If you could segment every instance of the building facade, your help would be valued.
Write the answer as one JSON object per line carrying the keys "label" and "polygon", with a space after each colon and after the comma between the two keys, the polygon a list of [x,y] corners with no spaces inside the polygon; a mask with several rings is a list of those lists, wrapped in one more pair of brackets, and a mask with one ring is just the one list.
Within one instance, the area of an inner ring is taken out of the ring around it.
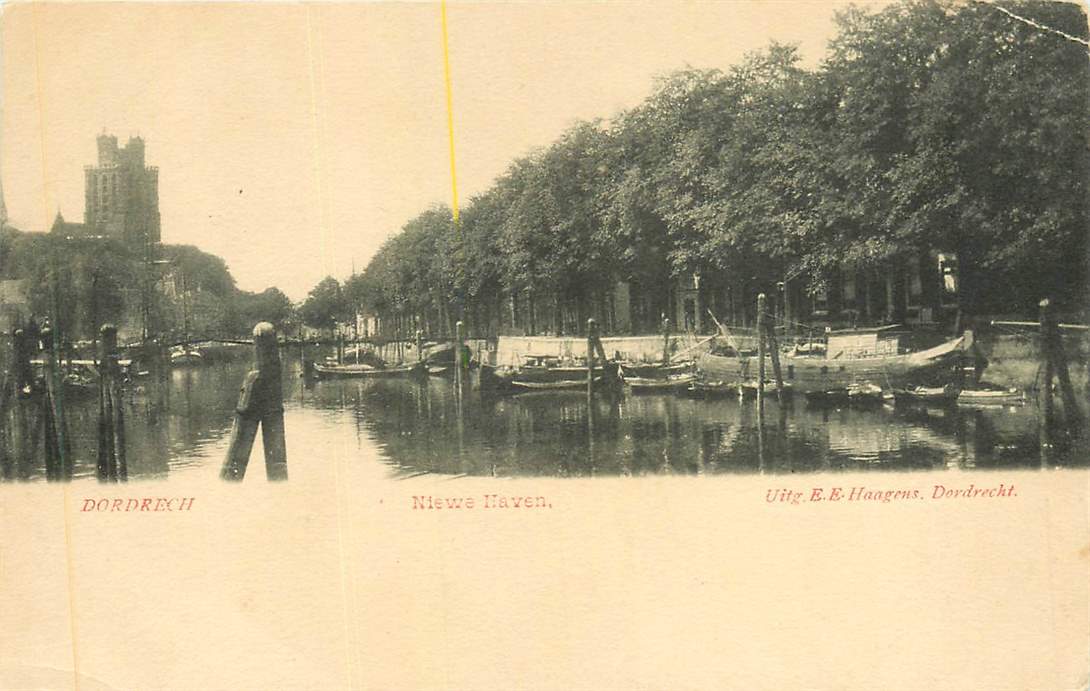
{"label": "building facade", "polygon": [[160,221],[158,191],[158,168],[145,165],[145,143],[141,137],[131,137],[124,147],[119,148],[116,136],[102,134],[97,139],[98,165],[85,167],[85,203],[84,222],[89,232],[133,241],[160,242]]}

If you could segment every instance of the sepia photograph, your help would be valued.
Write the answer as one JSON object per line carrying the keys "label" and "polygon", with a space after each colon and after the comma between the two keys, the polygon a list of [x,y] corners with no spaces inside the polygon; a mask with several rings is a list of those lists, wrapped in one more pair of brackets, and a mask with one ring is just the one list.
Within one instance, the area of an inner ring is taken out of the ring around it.
{"label": "sepia photograph", "polygon": [[[1077,435],[1086,405],[1087,53],[1084,9],[1067,4],[908,3],[839,8],[804,5],[819,26],[777,26],[772,35],[721,43],[712,31],[675,32],[687,45],[646,51],[638,68],[614,51],[633,39],[592,40],[531,70],[514,57],[458,78],[518,40],[475,43],[478,22],[428,79],[405,67],[423,52],[393,33],[430,9],[417,6],[324,6],[304,24],[259,21],[240,50],[213,50],[239,24],[297,11],[288,7],[134,5],[122,12],[91,5],[14,6],[6,15],[2,283],[4,480],[125,480],[198,472],[243,479],[259,428],[267,478],[287,478],[292,439],[320,437],[333,427],[355,428],[357,452],[397,477],[414,475],[559,476],[965,469],[1078,465],[1088,457]],[[488,21],[579,13],[542,5],[467,6],[456,10]],[[82,72],[101,35],[83,30],[99,13],[115,16],[108,54]],[[224,17],[206,32],[169,28],[177,14]],[[735,25],[757,6],[699,7]],[[620,9],[590,4],[576,31]]]}
{"label": "sepia photograph", "polygon": [[[0,585],[18,604],[51,592],[50,605],[12,606],[10,634],[0,634],[0,688],[625,689],[1085,689],[1089,377],[1090,35],[1084,3],[1035,0],[544,2],[10,2],[3,7],[0,148],[0,525]],[[173,621],[164,637],[138,632],[148,655],[113,639],[112,617],[152,611]],[[764,675],[777,645],[821,662]],[[924,633],[905,649],[935,669],[900,667],[896,626]],[[944,635],[949,617],[983,632],[973,645]],[[618,637],[583,663],[560,642],[593,648],[603,635]],[[379,658],[382,643],[401,647],[405,665]],[[731,640],[729,674],[709,647]],[[462,614],[480,621],[463,639],[452,628]],[[1017,605],[994,606],[1006,586],[1023,597]],[[235,642],[251,655],[248,667],[231,665]],[[902,570],[882,567],[897,553],[915,555]],[[844,615],[835,602],[856,598],[859,615]],[[788,623],[761,622],[760,606]],[[777,553],[791,569],[766,568]]]}

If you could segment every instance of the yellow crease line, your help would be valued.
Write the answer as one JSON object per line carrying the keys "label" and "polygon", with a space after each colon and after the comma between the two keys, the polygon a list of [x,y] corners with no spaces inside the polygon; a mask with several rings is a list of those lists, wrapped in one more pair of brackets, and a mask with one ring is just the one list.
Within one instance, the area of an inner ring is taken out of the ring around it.
{"label": "yellow crease line", "polygon": [[[75,591],[75,574],[72,539],[72,518],[70,508],[70,487],[65,483],[62,496],[63,504],[65,551],[68,603],[73,669],[73,690],[80,691],[80,662],[78,644],[78,628],[76,616]],[[48,191],[48,173],[45,140],[44,96],[42,86],[41,63],[41,50],[39,42],[39,7],[35,2],[33,12],[36,93],[38,106],[39,142],[41,155],[43,178],[43,208],[46,218],[46,227],[50,222],[48,207],[49,196]]]}
{"label": "yellow crease line", "polygon": [[447,117],[452,193],[452,215],[456,228],[459,218],[459,212],[456,167],[452,96],[452,88],[450,68],[446,5],[446,0],[440,0],[443,54]]}
{"label": "yellow crease line", "polygon": [[324,179],[323,143],[324,135],[323,119],[319,112],[319,102],[324,86],[322,78],[320,31],[315,28],[312,15],[314,6],[308,2],[305,6],[306,20],[306,31],[311,123],[313,164],[312,171],[316,188],[320,253],[323,269],[327,273],[332,273],[329,260],[332,245],[325,200],[326,194]]}
{"label": "yellow crease line", "polygon": [[[308,2],[305,6],[306,22],[306,33],[310,90],[314,164],[313,169],[316,180],[321,228],[320,237],[323,265],[329,271],[328,254],[332,243],[329,237],[328,218],[325,210],[323,177],[324,167],[321,160],[324,129],[321,123],[318,101],[323,89],[321,56],[320,29],[315,28],[313,18],[314,5]],[[344,650],[346,674],[349,687],[353,684],[355,671],[347,593],[344,540],[341,500],[343,483],[340,476],[338,463],[333,463],[335,489],[337,500],[336,516],[338,552],[341,569],[340,585],[342,608],[342,626],[344,633]]]}

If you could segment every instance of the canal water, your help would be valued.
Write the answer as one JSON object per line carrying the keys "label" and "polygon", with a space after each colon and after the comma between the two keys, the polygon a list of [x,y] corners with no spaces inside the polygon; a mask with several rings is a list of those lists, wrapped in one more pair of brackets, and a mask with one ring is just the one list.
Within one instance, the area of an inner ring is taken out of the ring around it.
{"label": "canal water", "polygon": [[[663,474],[798,473],[830,471],[1030,468],[1087,465],[1086,454],[1059,446],[1043,459],[1038,441],[1038,412],[1035,405],[973,409],[932,407],[814,407],[801,400],[781,406],[770,396],[760,413],[755,400],[693,400],[666,394],[600,395],[589,406],[585,392],[536,392],[504,397],[471,392],[459,403],[449,378],[405,379],[349,379],[304,383],[298,358],[285,360],[284,395],[290,466],[317,462],[330,437],[338,439],[338,451],[379,467],[386,476],[440,475],[573,477]],[[126,419],[130,479],[203,475],[215,478],[224,457],[239,386],[251,363],[243,359],[172,371],[164,383],[138,379],[127,398]],[[68,426],[77,478],[94,478],[98,406],[95,397],[67,402]],[[7,479],[44,478],[40,447],[34,458],[16,458]],[[259,454],[248,473],[264,475]]]}

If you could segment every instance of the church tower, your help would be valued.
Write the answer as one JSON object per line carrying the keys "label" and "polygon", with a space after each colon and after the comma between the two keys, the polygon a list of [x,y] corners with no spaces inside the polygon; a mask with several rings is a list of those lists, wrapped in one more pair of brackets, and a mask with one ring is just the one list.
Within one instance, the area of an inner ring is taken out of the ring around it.
{"label": "church tower", "polygon": [[160,238],[160,221],[158,191],[158,168],[145,166],[145,144],[141,137],[131,137],[124,147],[119,148],[117,137],[103,133],[97,137],[98,165],[85,167],[85,224],[87,233],[121,238],[133,242],[158,242]]}

